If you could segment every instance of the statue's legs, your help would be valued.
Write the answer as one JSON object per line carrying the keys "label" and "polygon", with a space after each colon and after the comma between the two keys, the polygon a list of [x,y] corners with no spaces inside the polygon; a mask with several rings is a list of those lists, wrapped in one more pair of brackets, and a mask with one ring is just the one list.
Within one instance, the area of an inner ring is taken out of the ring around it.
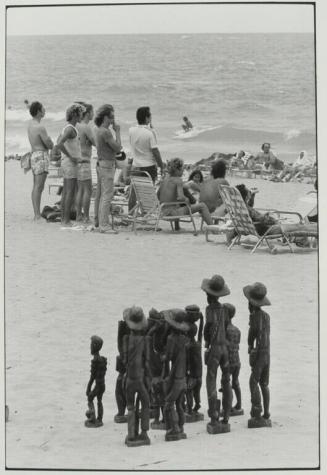
{"label": "statue's legs", "polygon": [[187,389],[186,393],[187,411],[190,415],[191,414],[193,406],[193,390],[191,389]]}
{"label": "statue's legs", "polygon": [[125,391],[123,387],[123,379],[124,375],[120,372],[119,374],[116,381],[115,394],[116,401],[118,409],[118,416],[122,416],[125,414],[126,406],[126,400]]}
{"label": "statue's legs", "polygon": [[128,414],[127,413],[128,434],[128,438],[129,440],[133,440],[135,439],[135,435],[137,431],[136,429],[135,406],[135,400],[136,388],[134,380],[133,382],[127,380],[126,387],[126,398]]}
{"label": "statue's legs", "polygon": [[185,421],[185,416],[183,408],[183,400],[185,396],[185,390],[182,390],[176,400],[176,409],[178,417],[178,424],[180,432],[183,432],[183,429]]}
{"label": "statue's legs", "polygon": [[103,407],[102,400],[103,392],[102,392],[98,394],[97,399],[97,405],[98,413],[97,420],[101,422],[102,422],[103,418]]}
{"label": "statue's legs", "polygon": [[197,378],[197,381],[195,386],[193,390],[193,394],[195,405],[193,409],[196,413],[200,408],[201,406],[200,401],[201,403],[200,394],[201,390],[202,382],[201,378]]}
{"label": "statue's legs", "polygon": [[239,378],[240,366],[235,366],[231,368],[232,378],[232,389],[234,390],[236,398],[236,403],[234,407],[234,409],[241,409],[242,407],[241,394],[241,390],[239,382]]}
{"label": "statue's legs", "polygon": [[251,372],[249,383],[251,395],[251,417],[257,418],[260,417],[262,411],[261,398],[259,386],[257,378],[253,367],[252,370],[252,374]]}
{"label": "statue's legs", "polygon": [[224,423],[228,423],[229,418],[231,409],[232,401],[232,390],[230,382],[230,377],[229,368],[228,361],[222,368],[222,376],[221,380],[222,394],[223,422]]}
{"label": "statue's legs", "polygon": [[150,400],[148,392],[145,387],[143,381],[139,381],[138,384],[138,393],[141,403],[141,430],[142,432],[141,436],[144,436],[149,429],[150,409]]}
{"label": "statue's legs", "polygon": [[217,371],[219,362],[218,359],[210,355],[208,361],[206,379],[206,385],[208,401],[208,414],[211,419],[211,424],[215,424],[218,420],[217,403],[217,392],[216,387]]}
{"label": "statue's legs", "polygon": [[270,418],[269,408],[270,402],[269,380],[269,365],[266,365],[263,370],[261,375],[260,382],[260,386],[262,394],[263,402],[263,409],[264,411],[263,416],[266,420]]}

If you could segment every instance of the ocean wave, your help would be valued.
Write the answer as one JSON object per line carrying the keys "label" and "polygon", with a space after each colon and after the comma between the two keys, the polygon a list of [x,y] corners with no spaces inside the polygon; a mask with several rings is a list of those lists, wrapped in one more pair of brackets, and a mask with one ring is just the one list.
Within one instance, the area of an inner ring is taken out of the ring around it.
{"label": "ocean wave", "polygon": [[298,137],[301,133],[301,131],[297,129],[292,129],[284,133],[285,139],[287,141],[291,140]]}
{"label": "ocean wave", "polygon": [[240,64],[252,66],[254,66],[257,64],[253,61],[237,61],[236,64]]}
{"label": "ocean wave", "polygon": [[6,154],[12,153],[15,154],[21,154],[30,151],[30,145],[28,140],[26,134],[22,135],[18,134],[12,134],[14,135],[6,136],[5,140],[5,144]]}
{"label": "ocean wave", "polygon": [[258,148],[264,142],[270,142],[273,148],[280,148],[289,145],[296,149],[303,150],[301,149],[311,150],[315,149],[315,134],[307,131],[296,131],[282,132],[274,132],[262,130],[243,129],[227,125],[222,126],[208,127],[196,127],[192,130],[186,133],[181,130],[175,132],[174,138],[179,139],[192,141],[214,142],[228,142],[236,144],[242,143],[247,144],[258,144]]}
{"label": "ocean wave", "polygon": [[190,130],[186,132],[182,129],[177,130],[174,135],[173,138],[175,139],[186,140],[190,139],[195,138],[202,134],[213,131],[221,127],[222,126],[197,126],[199,127],[195,127]]}
{"label": "ocean wave", "polygon": [[[6,121],[10,121],[23,122],[27,121],[31,119],[31,117],[28,110],[26,109],[6,109]],[[47,110],[44,120],[59,121],[64,120],[65,118],[65,113],[64,111],[52,112],[48,112]]]}

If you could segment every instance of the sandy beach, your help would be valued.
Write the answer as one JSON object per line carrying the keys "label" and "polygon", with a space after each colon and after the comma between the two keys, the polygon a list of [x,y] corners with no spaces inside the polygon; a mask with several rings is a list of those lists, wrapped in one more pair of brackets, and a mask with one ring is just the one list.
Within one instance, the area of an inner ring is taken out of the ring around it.
{"label": "sandy beach", "polygon": [[[203,234],[193,236],[191,226],[184,225],[185,231],[175,235],[165,223],[160,233],[141,231],[136,235],[124,227],[118,235],[104,235],[94,232],[62,230],[60,223],[33,224],[31,198],[32,174],[24,175],[18,162],[10,161],[5,164],[5,284],[6,400],[10,410],[10,417],[6,427],[6,467],[12,469],[190,470],[219,469],[314,468],[319,464],[318,348],[318,252],[298,248],[293,255],[286,249],[273,256],[264,248],[251,255],[249,250],[238,245],[229,252],[220,236],[215,243],[207,243]],[[114,393],[116,376],[115,361],[117,350],[117,324],[125,308],[134,304],[141,306],[147,314],[152,306],[160,310],[197,303],[204,313],[206,302],[205,295],[200,288],[201,280],[216,273],[223,275],[232,293],[221,300],[236,305],[235,323],[242,332],[240,354],[242,365],[240,378],[245,416],[230,418],[231,433],[211,436],[206,432],[207,406],[204,376],[202,387],[202,410],[205,416],[204,422],[184,425],[187,439],[174,443],[165,443],[163,431],[149,430],[151,446],[134,449],[125,447],[126,425],[113,423],[116,406]],[[247,425],[250,409],[250,395],[248,385],[250,371],[247,352],[248,308],[241,288],[256,281],[265,282],[272,305],[268,311],[271,318],[271,366],[270,379],[272,428],[248,430]],[[85,391],[89,376],[90,362],[89,341],[92,334],[100,335],[105,342],[101,353],[108,358],[104,404],[104,426],[96,430],[84,428],[86,404]],[[291,210],[298,209],[298,199],[313,188],[312,184],[282,183],[227,177],[231,184],[243,183],[260,189],[255,206]],[[54,203],[57,197],[48,193],[46,184],[41,206]]]}

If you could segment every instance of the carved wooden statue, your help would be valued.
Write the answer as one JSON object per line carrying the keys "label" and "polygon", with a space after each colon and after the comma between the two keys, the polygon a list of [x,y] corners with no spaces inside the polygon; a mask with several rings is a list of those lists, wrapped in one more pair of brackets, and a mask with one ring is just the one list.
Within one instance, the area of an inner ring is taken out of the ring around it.
{"label": "carved wooden statue", "polygon": [[184,432],[184,423],[185,421],[183,403],[186,391],[186,355],[189,338],[186,335],[189,330],[189,325],[185,322],[186,314],[185,310],[175,309],[163,311],[164,317],[170,327],[170,331],[167,340],[166,352],[164,357],[167,375],[164,381],[165,399],[165,412],[166,430],[165,441],[174,441],[187,438]]}
{"label": "carved wooden statue", "polygon": [[[123,362],[126,368],[126,398],[128,413],[127,419],[128,425],[128,434],[125,440],[126,445],[131,447],[150,444],[150,440],[147,433],[149,429],[150,407],[149,393],[150,385],[149,354],[145,333],[146,332],[147,322],[144,314],[142,308],[134,306],[125,310],[123,316],[130,330],[130,334],[123,337]],[[141,433],[139,433],[139,410],[138,405],[140,401],[141,409],[140,413],[141,421]]]}
{"label": "carved wooden statue", "polygon": [[[262,310],[263,306],[271,305],[267,295],[267,290],[264,284],[257,282],[252,285],[248,285],[243,288],[243,292],[249,303],[248,305],[250,316],[248,338],[248,348],[251,371],[250,381],[251,401],[251,418],[248,422],[248,428],[267,427],[271,427],[269,407],[270,402],[269,383],[270,359],[270,318],[268,314]],[[262,394],[263,407],[262,409],[260,389]]]}
{"label": "carved wooden statue", "polygon": [[[208,414],[211,420],[207,425],[207,429],[208,433],[213,434],[228,432],[230,431],[229,418],[231,409],[232,397],[232,389],[230,383],[228,344],[226,332],[227,326],[229,321],[227,309],[219,301],[220,297],[228,295],[230,292],[223,278],[219,275],[215,275],[210,279],[204,279],[202,283],[201,287],[207,294],[206,320],[204,330],[205,348],[206,346],[205,359],[205,363],[207,367],[206,385],[208,398]],[[222,396],[223,418],[221,422],[219,420],[219,406],[217,394],[217,372],[219,366],[222,372],[221,384],[222,388]]]}
{"label": "carved wooden statue", "polygon": [[[105,391],[105,377],[107,366],[107,359],[99,354],[100,351],[103,345],[103,340],[97,336],[92,336],[91,339],[90,349],[93,356],[91,363],[91,375],[87,386],[86,393],[88,404],[88,409],[86,413],[87,420],[85,422],[85,426],[95,428],[103,425],[103,410],[102,397]],[[96,396],[97,400],[97,410],[98,414],[96,418],[95,408],[93,401]],[[93,390],[92,388],[93,382],[95,384]]]}
{"label": "carved wooden statue", "polygon": [[[185,422],[195,422],[204,420],[204,415],[198,412],[201,406],[200,394],[202,385],[202,344],[203,322],[203,316],[198,305],[189,305],[185,307],[186,315],[186,320],[190,327],[187,335],[190,339],[187,355],[187,380],[186,403],[186,407]],[[196,323],[196,322],[200,321],[199,330]]]}

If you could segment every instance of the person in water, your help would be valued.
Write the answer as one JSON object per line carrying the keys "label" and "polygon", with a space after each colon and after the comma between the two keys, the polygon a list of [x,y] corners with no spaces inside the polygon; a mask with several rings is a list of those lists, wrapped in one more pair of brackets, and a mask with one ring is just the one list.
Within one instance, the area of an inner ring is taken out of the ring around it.
{"label": "person in water", "polygon": [[183,122],[182,127],[186,133],[187,132],[191,130],[192,128],[193,130],[193,125],[190,121],[187,116],[185,116],[182,118],[184,123]]}

